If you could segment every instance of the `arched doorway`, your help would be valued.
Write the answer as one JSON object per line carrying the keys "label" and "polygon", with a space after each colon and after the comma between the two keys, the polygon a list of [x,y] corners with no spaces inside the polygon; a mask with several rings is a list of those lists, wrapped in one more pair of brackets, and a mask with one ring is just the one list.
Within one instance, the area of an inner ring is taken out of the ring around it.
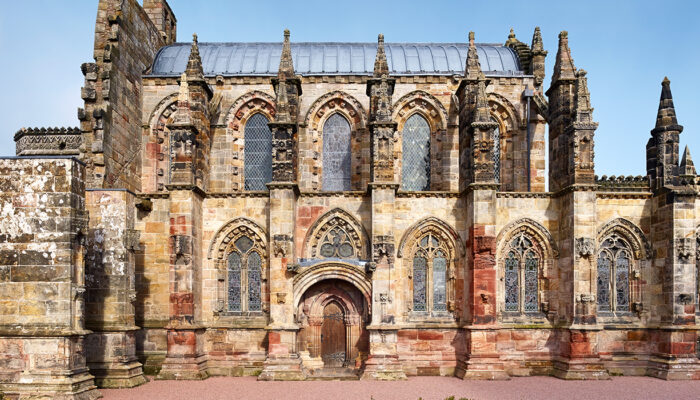
{"label": "arched doorway", "polygon": [[323,363],[323,368],[339,368],[344,367],[359,368],[366,358],[368,350],[368,336],[365,325],[368,320],[368,308],[363,294],[349,282],[336,279],[330,279],[318,282],[305,291],[299,302],[297,310],[297,318],[301,327],[297,340],[297,346],[300,351],[308,351],[310,357]]}

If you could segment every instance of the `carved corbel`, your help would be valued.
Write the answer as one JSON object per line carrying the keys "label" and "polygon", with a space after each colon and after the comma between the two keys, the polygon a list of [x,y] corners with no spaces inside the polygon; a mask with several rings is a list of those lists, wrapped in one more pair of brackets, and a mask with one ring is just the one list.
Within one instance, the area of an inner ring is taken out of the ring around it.
{"label": "carved corbel", "polygon": [[298,263],[288,263],[287,266],[287,271],[293,274],[295,274],[299,273],[301,267],[300,266]]}
{"label": "carved corbel", "polygon": [[595,254],[596,247],[595,240],[591,238],[582,237],[575,239],[575,250],[577,255],[584,258],[589,258]]}

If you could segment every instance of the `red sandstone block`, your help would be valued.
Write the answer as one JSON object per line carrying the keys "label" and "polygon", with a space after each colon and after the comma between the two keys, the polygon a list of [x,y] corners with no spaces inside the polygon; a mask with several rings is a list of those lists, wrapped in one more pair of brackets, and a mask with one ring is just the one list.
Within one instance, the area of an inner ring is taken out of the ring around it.
{"label": "red sandstone block", "polygon": [[591,346],[590,343],[584,342],[575,342],[570,344],[571,352],[571,356],[583,356],[590,355],[592,354],[591,350]]}
{"label": "red sandstone block", "polygon": [[635,330],[633,331],[629,331],[627,335],[628,340],[633,341],[639,341],[646,340],[646,336],[644,331],[639,330]]}
{"label": "red sandstone block", "polygon": [[511,331],[507,330],[497,331],[497,341],[500,342],[510,341],[511,339]]}
{"label": "red sandstone block", "polygon": [[515,349],[521,351],[529,350],[533,350],[536,349],[536,341],[534,340],[521,340],[519,341],[515,341]]}
{"label": "red sandstone block", "polygon": [[515,331],[515,330],[511,332],[512,340],[517,341],[527,340],[532,339],[532,335],[530,333],[521,331]]}
{"label": "red sandstone block", "polygon": [[268,341],[270,345],[282,343],[281,342],[280,334],[277,332],[269,332],[268,335]]}
{"label": "red sandstone block", "polygon": [[412,339],[414,340],[418,338],[418,331],[416,330],[400,330],[398,333],[398,337],[399,339],[403,338],[408,339]]}
{"label": "red sandstone block", "polygon": [[422,331],[418,331],[418,339],[421,340],[442,340],[444,335],[440,332],[436,331],[428,331],[420,330]]}
{"label": "red sandstone block", "polygon": [[298,209],[298,218],[310,218],[311,216],[311,211],[308,206],[303,206]]}
{"label": "red sandstone block", "polygon": [[694,353],[694,347],[695,347],[693,343],[681,342],[674,342],[676,343],[671,343],[671,354],[675,355],[679,355],[690,354]]}

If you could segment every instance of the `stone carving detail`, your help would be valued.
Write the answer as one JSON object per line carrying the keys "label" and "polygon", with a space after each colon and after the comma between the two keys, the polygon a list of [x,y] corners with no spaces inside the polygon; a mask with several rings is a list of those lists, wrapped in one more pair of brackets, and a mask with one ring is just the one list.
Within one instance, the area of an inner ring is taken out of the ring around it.
{"label": "stone carving detail", "polygon": [[674,246],[678,259],[678,261],[686,263],[693,261],[693,256],[696,250],[692,247],[695,245],[693,238],[676,238],[674,241]]}
{"label": "stone carving detail", "polygon": [[367,262],[365,265],[365,271],[367,274],[371,274],[375,271],[377,267],[377,263],[375,262]]}
{"label": "stone carving detail", "polygon": [[76,155],[80,154],[80,147],[82,143],[82,136],[79,128],[63,128],[22,128],[15,134],[14,139],[16,143],[16,153],[18,156],[39,155]]}
{"label": "stone carving detail", "polygon": [[[540,249],[544,250],[547,254],[545,254],[545,258],[558,258],[559,254],[559,251],[553,238],[547,229],[538,222],[528,218],[521,218],[510,223],[504,227],[498,235],[497,240],[501,247],[505,247],[508,243],[503,238],[509,238],[514,236],[518,233],[522,231],[528,232],[531,238],[536,241]],[[498,254],[503,254],[500,250]]]}
{"label": "stone carving detail", "polygon": [[241,137],[247,118],[256,113],[261,112],[270,120],[274,119],[275,113],[275,98],[269,94],[256,90],[244,94],[234,101],[226,114],[226,122],[227,130],[236,137]]}
{"label": "stone carving detail", "polygon": [[613,233],[617,233],[626,238],[631,246],[636,259],[649,259],[652,255],[652,250],[650,242],[647,239],[642,230],[629,220],[622,218],[616,218],[618,219],[611,220],[598,230],[598,242]]}
{"label": "stone carving detail", "polygon": [[347,212],[341,209],[334,209],[319,218],[308,231],[305,246],[307,258],[337,258],[366,260],[369,259],[367,241],[367,236],[362,226]]}
{"label": "stone carving detail", "polygon": [[126,249],[132,251],[136,251],[140,250],[140,231],[132,229],[128,229],[124,234],[124,244]]}
{"label": "stone carving detail", "polygon": [[288,235],[277,234],[273,236],[273,253],[274,257],[287,257],[291,255],[292,241],[292,237]]}
{"label": "stone carving detail", "polygon": [[576,254],[581,257],[587,258],[595,254],[595,240],[591,238],[576,238],[575,243]]}
{"label": "stone carving detail", "polygon": [[287,271],[293,274],[295,274],[299,273],[301,267],[300,266],[298,263],[288,263],[286,269]]}
{"label": "stone carving detail", "polygon": [[384,260],[388,265],[393,265],[394,261],[394,252],[395,248],[394,241],[392,236],[384,235],[379,236],[375,236],[372,241],[372,259],[376,264]]}
{"label": "stone carving detail", "polygon": [[447,223],[435,217],[428,217],[411,226],[406,232],[400,242],[397,251],[397,257],[402,258],[405,252],[410,251],[417,240],[429,231],[433,232],[436,236],[444,240],[448,251],[456,258],[466,256],[466,249],[463,241],[458,233]]}

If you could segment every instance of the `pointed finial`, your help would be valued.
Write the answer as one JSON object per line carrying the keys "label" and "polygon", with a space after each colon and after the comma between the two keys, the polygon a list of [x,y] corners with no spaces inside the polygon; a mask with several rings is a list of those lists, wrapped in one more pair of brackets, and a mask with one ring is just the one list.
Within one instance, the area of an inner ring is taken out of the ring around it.
{"label": "pointed finial", "polygon": [[284,39],[282,51],[281,55],[278,76],[281,77],[283,76],[292,78],[294,75],[294,70],[292,56],[291,52],[290,37],[290,32],[287,28],[284,31]]}
{"label": "pointed finial", "polygon": [[188,77],[188,81],[204,80],[203,68],[198,46],[198,38],[196,33],[193,33],[193,39],[192,44],[187,66],[185,71]]}
{"label": "pointed finial", "polygon": [[690,153],[688,146],[686,144],[685,148],[680,165],[680,172],[679,170],[680,175],[693,176],[697,175]]}
{"label": "pointed finial", "polygon": [[469,37],[469,45],[472,46],[474,45],[475,35],[473,31],[470,31],[469,34],[468,39]]}
{"label": "pointed finial", "polygon": [[472,30],[469,34],[469,44],[467,57],[466,64],[466,69],[465,74],[466,78],[474,80],[479,79],[483,76],[479,60],[476,46],[474,42],[475,38],[474,32]]}
{"label": "pointed finial", "polygon": [[198,37],[196,33],[193,33],[193,43],[198,43]]}
{"label": "pointed finial", "polygon": [[540,53],[544,52],[545,56],[547,52],[543,50],[543,43],[541,34],[540,27],[535,27],[535,30],[533,35],[532,44],[532,51],[534,55],[538,55],[535,53]]}
{"label": "pointed finial", "polygon": [[552,78],[552,83],[553,83],[559,80],[572,80],[576,79],[575,75],[576,71],[568,44],[568,31],[561,31],[559,35],[559,45],[555,61],[554,72]]}
{"label": "pointed finial", "polygon": [[562,30],[564,31],[561,31],[559,35],[559,39],[568,39],[568,32],[566,30]]}
{"label": "pointed finial", "polygon": [[516,36],[514,32],[514,30],[511,26],[510,31],[508,38],[510,39],[514,39]]}
{"label": "pointed finial", "polygon": [[384,35],[379,33],[378,38],[378,45],[377,50],[374,67],[374,77],[388,76],[389,74],[388,64],[385,51],[384,44]]}
{"label": "pointed finial", "polygon": [[587,72],[583,69],[579,69],[576,73],[576,79],[574,99],[574,119],[576,123],[593,124],[597,127],[597,123],[593,122],[592,114],[593,110],[590,100],[590,93],[587,86],[587,77],[586,79]]}
{"label": "pointed finial", "polygon": [[656,125],[651,134],[667,131],[677,131],[678,133],[682,132],[683,127],[679,125],[676,116],[670,85],[670,80],[665,76],[662,82],[662,88],[657,115]]}

